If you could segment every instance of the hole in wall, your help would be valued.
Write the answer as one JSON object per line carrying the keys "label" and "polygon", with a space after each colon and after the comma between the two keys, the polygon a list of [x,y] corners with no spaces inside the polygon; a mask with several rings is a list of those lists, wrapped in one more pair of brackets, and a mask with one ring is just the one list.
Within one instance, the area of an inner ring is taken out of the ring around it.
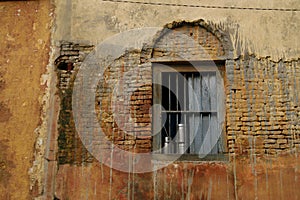
{"label": "hole in wall", "polygon": [[70,71],[74,69],[74,67],[73,63],[69,62],[68,63],[64,62],[60,62],[57,67],[57,69],[62,70]]}

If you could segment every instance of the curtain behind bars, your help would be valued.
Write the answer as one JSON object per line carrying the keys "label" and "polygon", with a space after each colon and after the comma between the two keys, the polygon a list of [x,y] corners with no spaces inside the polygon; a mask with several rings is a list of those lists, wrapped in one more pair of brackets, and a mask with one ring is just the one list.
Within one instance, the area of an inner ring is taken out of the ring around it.
{"label": "curtain behind bars", "polygon": [[188,139],[190,142],[190,154],[215,154],[219,152],[218,143],[218,135],[219,127],[218,129],[217,110],[217,89],[216,72],[205,72],[203,73],[194,73],[187,77],[189,87],[188,91],[189,99],[188,105],[190,111],[199,111],[188,115],[189,134],[187,134]]}
{"label": "curtain behind bars", "polygon": [[218,108],[217,99],[217,92],[218,90],[216,76],[216,72],[187,72],[177,73],[169,72],[167,73],[162,73],[162,82],[164,86],[162,89],[162,104],[165,109],[166,120],[163,120],[162,141],[162,145],[165,141],[165,137],[170,137],[172,145],[170,147],[169,153],[178,153],[176,146],[176,133],[178,124],[184,124],[185,141],[185,145],[188,149],[187,153],[194,154],[216,154],[221,152],[221,146],[218,142],[219,132],[218,116],[217,112]]}

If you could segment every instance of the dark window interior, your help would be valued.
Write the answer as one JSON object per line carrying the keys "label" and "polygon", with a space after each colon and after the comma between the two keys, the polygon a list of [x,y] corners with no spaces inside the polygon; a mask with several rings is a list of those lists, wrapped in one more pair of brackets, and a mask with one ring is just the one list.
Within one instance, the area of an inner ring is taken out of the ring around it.
{"label": "dark window interior", "polygon": [[[181,73],[173,72],[162,72],[161,81],[162,81],[161,92],[161,103],[164,109],[161,113],[162,124],[161,137],[161,148],[168,146],[164,153],[170,154],[175,153],[181,153],[196,154],[198,153],[206,135],[207,134],[214,134],[214,130],[216,130],[217,122],[217,103],[216,72],[179,72]],[[207,145],[211,150],[212,155],[213,154],[221,152],[217,144],[213,146],[213,143]]]}

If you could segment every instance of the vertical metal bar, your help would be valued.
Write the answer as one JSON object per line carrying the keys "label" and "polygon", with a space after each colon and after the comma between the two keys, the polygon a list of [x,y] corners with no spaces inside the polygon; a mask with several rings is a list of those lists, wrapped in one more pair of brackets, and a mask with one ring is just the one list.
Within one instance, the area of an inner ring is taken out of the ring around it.
{"label": "vertical metal bar", "polygon": [[[176,111],[180,110],[179,109],[179,107],[178,100],[179,100],[178,91],[179,90],[178,87],[178,81],[179,83],[178,77],[178,73],[176,73],[175,80],[176,85],[175,83],[176,100]],[[178,150],[178,137],[179,137],[177,129],[174,130],[176,131],[175,135],[176,133],[175,138],[176,138],[175,141],[175,153],[181,153]],[[177,113],[176,116],[176,124],[175,122],[176,128],[179,123],[179,117],[180,113]]]}
{"label": "vertical metal bar", "polygon": [[208,110],[210,110],[210,112],[212,108],[211,107],[211,93],[212,93],[210,81],[210,73],[207,73],[207,81],[209,93],[209,101],[210,99],[208,106]]}
{"label": "vertical metal bar", "polygon": [[[220,130],[221,131],[220,127],[219,126],[219,106],[218,93],[219,95],[218,90],[218,86],[219,86],[217,73],[215,72],[214,71],[215,81],[215,88],[216,92],[215,95],[216,93],[215,100],[216,104],[214,109],[216,110],[215,122],[216,128],[213,130],[216,130],[218,134]],[[221,137],[221,141],[220,139],[217,143],[217,150],[216,148],[217,152],[215,153],[218,153],[219,149],[220,142],[224,141],[223,140],[222,137],[223,139],[222,135],[220,135]],[[223,151],[223,149],[220,150]],[[223,145],[222,146],[223,148]]]}
{"label": "vertical metal bar", "polygon": [[211,124],[211,120],[212,122],[211,117],[211,113],[209,113],[208,120],[209,118],[208,123],[208,129],[207,134],[210,134],[208,135],[210,139],[210,145],[208,147],[210,148],[210,152],[209,152],[210,154],[213,150],[213,141],[212,137]]}
{"label": "vertical metal bar", "polygon": [[200,98],[199,107],[199,111],[203,111],[202,104],[203,95],[202,97],[203,86],[202,83],[203,76],[202,78],[202,73],[199,73],[199,85],[200,83],[199,90],[199,97],[200,95],[199,100]]}
{"label": "vertical metal bar", "polygon": [[200,113],[200,120],[199,124],[201,125],[199,127],[200,131],[199,129],[200,135],[196,136],[198,137],[199,140],[200,138],[200,145],[198,149],[197,147],[197,153],[200,153],[200,148],[203,144],[204,137],[203,136],[204,132],[203,134],[204,130],[203,132],[203,115],[204,114]]}
{"label": "vertical metal bar", "polygon": [[[193,153],[195,153],[196,146],[195,145],[195,136],[196,138],[195,131],[195,114],[193,111],[193,120],[192,124],[193,124],[192,126],[193,144],[191,145],[193,149]],[[195,107],[195,100],[193,94],[192,96],[192,100],[193,98],[192,102],[189,103],[193,103],[193,106],[191,107],[194,111]],[[192,73],[192,91],[194,91],[194,73]],[[191,93],[194,94],[194,93],[195,92]]]}
{"label": "vertical metal bar", "polygon": [[196,116],[195,118],[195,113],[193,113],[192,116],[192,124],[191,122],[192,126],[192,135],[191,140],[192,138],[191,151],[190,149],[191,153],[196,153],[196,147],[197,149],[196,144],[196,136],[197,132],[196,128],[198,127],[195,127],[195,122]]}
{"label": "vertical metal bar", "polygon": [[[192,73],[192,87],[193,93],[192,94],[194,95],[195,84],[194,79],[194,73]],[[195,108],[194,96],[191,97],[193,97],[193,101],[190,103],[194,104],[192,106],[191,105],[192,109],[196,109]]]}
{"label": "vertical metal bar", "polygon": [[[168,119],[169,120],[168,127],[169,125],[168,130],[168,136],[170,137],[169,144],[169,153],[173,153],[172,150],[173,150],[172,147],[171,128],[171,114],[170,112]],[[171,75],[172,74],[168,73],[168,85],[169,95],[168,93],[169,97],[169,112],[171,109],[171,102],[172,104],[171,99]]]}
{"label": "vertical metal bar", "polygon": [[[176,87],[175,85],[176,89],[175,87],[176,93],[176,98],[180,98],[178,96],[178,73],[176,73],[176,81],[175,79],[176,83]],[[179,101],[176,101],[176,108],[177,112],[179,108],[178,105],[179,107],[178,102]],[[178,125],[178,120],[177,122]],[[178,115],[177,118],[178,119]]]}
{"label": "vertical metal bar", "polygon": [[184,72],[183,77],[183,97],[184,95],[183,100],[183,110],[186,111],[187,110],[186,107],[186,87],[185,89],[186,85],[186,75]]}
{"label": "vertical metal bar", "polygon": [[169,72],[168,75],[168,81],[167,79],[168,87],[168,92],[169,90],[168,95],[168,99],[169,101],[168,100],[169,104],[168,109],[170,112],[171,108],[171,82],[170,84],[171,80],[171,76]]}
{"label": "vertical metal bar", "polygon": [[[209,143],[211,143],[207,146],[210,148],[210,152],[209,152],[210,154],[213,148],[212,145],[213,145],[212,142],[211,127],[211,113],[209,113],[208,116],[208,126],[207,133],[205,133],[210,135],[208,135],[209,139]],[[211,106],[212,102],[211,101],[212,99],[211,98],[212,90],[210,82],[210,74],[208,71],[207,76],[207,80],[209,95],[208,94],[209,101],[208,105],[208,109],[210,112],[212,108]]]}
{"label": "vertical metal bar", "polygon": [[[187,129],[187,113],[185,113],[184,116],[184,125],[185,141],[185,148],[187,148],[189,144],[189,137],[190,137],[188,132]],[[183,82],[183,94],[184,92],[183,102],[184,106],[183,104],[183,110],[186,111],[187,111],[186,98],[186,81],[187,81],[186,77],[186,73],[184,73]],[[189,153],[188,150],[185,152]]]}

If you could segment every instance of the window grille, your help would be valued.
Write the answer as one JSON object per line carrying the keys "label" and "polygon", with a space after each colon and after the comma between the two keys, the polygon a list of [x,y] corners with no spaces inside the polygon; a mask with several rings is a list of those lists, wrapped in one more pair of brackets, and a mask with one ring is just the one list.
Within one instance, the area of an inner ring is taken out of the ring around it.
{"label": "window grille", "polygon": [[[164,154],[202,154],[203,149],[209,149],[209,154],[217,154],[222,152],[222,147],[220,138],[213,138],[221,136],[218,133],[220,129],[218,121],[218,77],[216,73],[217,68],[215,67],[200,69],[196,69],[192,67],[174,67],[173,70],[164,69],[164,66],[154,68],[154,82],[156,83],[153,89],[154,98],[153,103],[162,105],[161,109],[154,109],[153,118],[154,116],[154,130],[158,130],[157,126],[161,128],[154,141],[154,146]],[[209,140],[203,140],[207,136]]]}

